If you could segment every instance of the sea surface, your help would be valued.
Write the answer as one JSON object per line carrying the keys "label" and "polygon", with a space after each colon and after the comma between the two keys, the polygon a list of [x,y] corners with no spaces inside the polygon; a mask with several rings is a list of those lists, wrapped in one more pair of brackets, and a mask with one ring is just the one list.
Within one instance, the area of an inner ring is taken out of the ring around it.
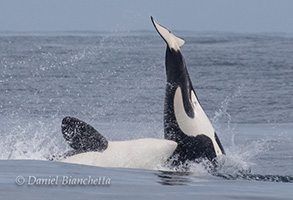
{"label": "sea surface", "polygon": [[109,140],[126,140],[149,137],[163,138],[163,115],[166,75],[164,66],[166,45],[155,31],[138,31],[134,32],[74,32],[28,33],[0,32],[0,199],[7,199],[171,199],[273,199],[293,199],[293,48],[293,34],[267,33],[250,34],[238,33],[175,31],[175,34],[184,38],[186,43],[181,49],[195,90],[202,105],[216,130],[227,154],[220,164],[218,172],[210,173],[200,164],[193,164],[189,172],[177,172],[159,166],[153,170],[117,168],[106,168],[68,164],[49,160],[54,155],[62,154],[70,149],[61,134],[61,120],[66,116],[76,117],[90,124]]}

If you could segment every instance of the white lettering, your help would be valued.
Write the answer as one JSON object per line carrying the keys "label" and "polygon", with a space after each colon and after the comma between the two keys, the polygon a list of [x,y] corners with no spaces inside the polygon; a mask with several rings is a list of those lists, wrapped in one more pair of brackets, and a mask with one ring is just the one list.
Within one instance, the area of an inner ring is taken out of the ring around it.
{"label": "white lettering", "polygon": [[59,183],[59,178],[58,176],[40,177],[33,176],[29,176],[27,180],[27,185],[56,185],[56,186],[61,183],[61,185],[110,185],[111,183],[111,179],[109,178],[103,177],[99,177],[95,178],[91,176],[90,176],[83,178],[75,178],[71,176],[62,176],[62,178],[60,182]]}
{"label": "white lettering", "polygon": [[28,181],[28,183],[26,184],[30,185],[34,185],[36,181],[37,178],[34,176],[29,176]]}

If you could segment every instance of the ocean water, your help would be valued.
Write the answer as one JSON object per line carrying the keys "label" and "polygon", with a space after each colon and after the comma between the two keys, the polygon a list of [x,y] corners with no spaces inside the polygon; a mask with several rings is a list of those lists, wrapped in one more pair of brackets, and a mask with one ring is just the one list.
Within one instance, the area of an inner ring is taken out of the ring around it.
{"label": "ocean water", "polygon": [[[197,96],[215,128],[227,154],[223,160],[217,173],[211,174],[206,171],[203,166],[194,164],[189,172],[177,172],[161,167],[152,170],[134,169],[106,168],[67,164],[48,160],[53,154],[61,154],[70,149],[63,138],[60,127],[62,118],[69,115],[82,119],[92,125],[109,140],[127,140],[148,137],[163,138],[163,109],[165,89],[165,44],[155,31],[139,31],[135,32],[66,32],[44,33],[16,33],[4,32],[0,33],[0,191],[1,199],[29,199],[79,199],[83,198],[120,199],[246,199],[293,199],[293,69],[293,34],[249,34],[209,32],[205,33],[189,32],[175,32],[187,41],[182,50]],[[73,179],[87,180],[93,178],[105,178],[109,182],[102,184],[76,184]],[[54,178],[59,180],[54,184],[33,182],[34,178],[54,182]],[[62,183],[64,177],[73,180],[72,184]]]}

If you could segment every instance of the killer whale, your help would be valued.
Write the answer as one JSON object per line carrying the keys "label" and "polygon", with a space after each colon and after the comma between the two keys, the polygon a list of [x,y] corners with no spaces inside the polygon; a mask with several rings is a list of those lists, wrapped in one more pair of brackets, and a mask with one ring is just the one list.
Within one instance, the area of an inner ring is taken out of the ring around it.
{"label": "killer whale", "polygon": [[177,143],[173,141],[163,139],[147,138],[125,141],[109,141],[90,125],[85,122],[73,117],[68,116],[62,120],[61,129],[64,138],[73,150],[67,152],[63,155],[65,158],[61,160],[62,162],[86,165],[105,167],[119,167],[132,168],[155,169],[160,166],[164,166],[167,161],[177,147]]}
{"label": "killer whale", "polygon": [[172,156],[173,165],[179,165],[187,163],[189,161],[194,161],[199,162],[203,159],[207,159],[214,163],[217,162],[215,158],[220,157],[225,153],[221,143],[212,125],[200,104],[195,92],[187,70],[184,58],[179,48],[184,45],[185,41],[171,33],[168,29],[156,22],[152,16],[151,20],[156,30],[166,43],[167,45],[165,57],[165,66],[167,78],[165,91],[164,114],[164,135],[165,139],[172,140],[176,142],[178,146]]}
{"label": "killer whale", "polygon": [[151,17],[153,24],[158,32],[167,44],[165,60],[167,79],[164,108],[164,140],[160,139],[146,138],[137,140],[125,141],[109,141],[90,125],[76,118],[70,117],[65,117],[62,121],[61,129],[63,136],[68,143],[74,150],[66,155],[62,162],[109,167],[122,167],[137,168],[154,169],[158,164],[165,165],[170,162],[176,166],[184,164],[190,161],[200,162],[203,158],[215,163],[215,158],[219,157],[225,153],[218,137],[208,118],[202,108],[194,90],[190,79],[180,47],[184,45],[185,41],[174,35],[167,29],[159,24]]}

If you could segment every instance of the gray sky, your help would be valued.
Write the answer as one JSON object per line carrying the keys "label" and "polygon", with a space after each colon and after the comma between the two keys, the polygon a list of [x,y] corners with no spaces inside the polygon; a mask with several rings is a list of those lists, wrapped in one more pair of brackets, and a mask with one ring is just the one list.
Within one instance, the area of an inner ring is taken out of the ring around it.
{"label": "gray sky", "polygon": [[141,30],[154,30],[150,21],[150,15],[154,16],[157,21],[173,30],[212,31],[243,32],[288,32],[293,33],[293,0],[143,0],[38,0],[0,0],[0,31],[85,31],[89,30],[96,31],[118,31]]}

